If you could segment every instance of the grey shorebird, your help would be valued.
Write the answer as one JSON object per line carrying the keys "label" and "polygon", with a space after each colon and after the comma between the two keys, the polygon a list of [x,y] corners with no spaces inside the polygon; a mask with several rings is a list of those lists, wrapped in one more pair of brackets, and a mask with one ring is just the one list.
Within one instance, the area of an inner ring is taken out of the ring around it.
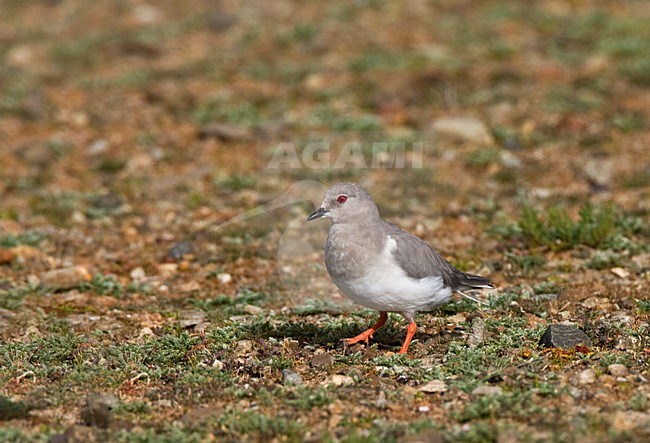
{"label": "grey shorebird", "polygon": [[454,291],[474,300],[462,291],[475,289],[494,288],[488,278],[463,272],[454,267],[429,245],[417,237],[382,219],[371,195],[361,187],[352,183],[338,183],[327,190],[320,207],[308,217],[307,222],[323,217],[329,218],[332,222],[325,245],[324,258],[329,275],[337,287],[354,302],[380,312],[379,320],[368,329],[355,337],[343,340],[347,346],[363,341],[367,344],[377,329],[384,325],[390,312],[400,313],[409,323],[405,340],[399,353],[405,354],[416,331],[415,315],[421,311],[427,311],[450,300]]}

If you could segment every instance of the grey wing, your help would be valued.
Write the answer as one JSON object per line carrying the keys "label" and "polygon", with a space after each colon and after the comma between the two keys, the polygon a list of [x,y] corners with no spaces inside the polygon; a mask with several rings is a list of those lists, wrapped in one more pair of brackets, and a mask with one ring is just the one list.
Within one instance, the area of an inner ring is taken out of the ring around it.
{"label": "grey wing", "polygon": [[417,237],[388,222],[384,222],[387,232],[397,243],[395,257],[398,263],[410,277],[419,279],[434,276],[441,276],[445,284],[455,291],[477,288],[491,288],[492,286],[488,278],[462,272],[453,266],[428,244]]}

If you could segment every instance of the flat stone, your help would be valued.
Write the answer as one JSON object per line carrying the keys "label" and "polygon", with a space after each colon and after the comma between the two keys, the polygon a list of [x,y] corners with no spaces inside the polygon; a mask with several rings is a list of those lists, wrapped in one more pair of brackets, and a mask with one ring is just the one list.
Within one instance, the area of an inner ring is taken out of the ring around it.
{"label": "flat stone", "polygon": [[193,327],[201,323],[205,322],[206,318],[206,314],[204,311],[196,310],[186,310],[179,313],[179,323],[182,329],[187,329]]}
{"label": "flat stone", "polygon": [[243,308],[243,312],[244,312],[250,315],[258,315],[264,313],[264,309],[260,307],[254,305],[246,304]]}
{"label": "flat stone", "polygon": [[565,324],[553,324],[548,326],[548,327],[540,339],[539,344],[545,347],[566,348],[572,348],[578,345],[583,345],[591,347],[592,343],[588,336],[582,331],[574,326]]}
{"label": "flat stone", "polygon": [[443,117],[434,121],[431,128],[435,135],[440,136],[446,136],[458,139],[464,141],[472,142],[484,145],[489,145],[495,142],[487,126],[481,121],[472,117]]}
{"label": "flat stone", "polygon": [[186,293],[197,292],[201,290],[201,285],[196,281],[192,281],[185,283],[178,286],[178,290],[182,293]]}
{"label": "flat stone", "polygon": [[479,396],[485,396],[500,395],[503,391],[501,387],[497,386],[485,385],[481,385],[483,386],[479,386],[472,391],[472,395]]}
{"label": "flat stone", "polygon": [[418,391],[429,394],[436,393],[441,393],[446,392],[447,388],[445,382],[441,380],[432,380],[418,388]]}
{"label": "flat stone", "polygon": [[82,266],[74,266],[72,267],[66,268],[45,272],[40,278],[42,284],[47,287],[54,290],[65,290],[80,286],[82,284],[91,280],[92,278],[90,274],[86,268]]}
{"label": "flat stone", "polygon": [[614,267],[610,269],[610,272],[616,276],[622,279],[625,279],[629,277],[630,273],[630,272],[620,267]]}

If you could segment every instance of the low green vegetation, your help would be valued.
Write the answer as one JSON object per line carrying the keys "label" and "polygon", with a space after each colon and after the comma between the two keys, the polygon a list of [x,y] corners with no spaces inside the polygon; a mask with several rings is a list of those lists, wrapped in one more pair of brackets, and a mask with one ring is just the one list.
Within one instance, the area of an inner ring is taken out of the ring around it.
{"label": "low green vegetation", "polygon": [[17,234],[7,234],[0,236],[0,247],[7,248],[15,247],[20,245],[35,246],[39,245],[47,238],[46,234],[36,231],[28,231],[23,233]]}
{"label": "low green vegetation", "polygon": [[[587,201],[579,208],[577,217],[571,217],[567,210],[559,206],[552,206],[544,211],[531,206],[525,206],[516,222],[496,224],[490,229],[491,234],[504,238],[519,239],[528,247],[546,247],[556,251],[566,250],[579,246],[587,246],[593,248],[618,250],[643,248],[642,244],[637,244],[631,239],[635,236],[646,237],[648,233],[644,223],[641,218],[631,215],[625,214],[611,203],[597,205]],[[522,267],[527,267],[523,257],[516,257],[511,254],[510,259]]]}
{"label": "low green vegetation", "polygon": [[569,248],[578,245],[586,245],[592,247],[599,247],[616,232],[616,220],[613,206],[609,205],[597,207],[589,203],[587,203],[580,208],[578,220],[573,221],[566,211],[558,207],[550,207],[544,216],[537,210],[531,207],[524,208],[518,225],[524,238],[534,245],[545,245],[559,249]]}

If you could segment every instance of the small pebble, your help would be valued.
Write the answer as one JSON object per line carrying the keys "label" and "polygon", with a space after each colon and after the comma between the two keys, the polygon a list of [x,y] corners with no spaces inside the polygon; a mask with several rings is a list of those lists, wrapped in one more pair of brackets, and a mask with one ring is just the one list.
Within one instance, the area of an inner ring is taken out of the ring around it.
{"label": "small pebble", "polygon": [[618,277],[622,279],[625,279],[629,277],[630,273],[626,270],[620,267],[615,267],[610,269],[610,272]]}
{"label": "small pebble", "polygon": [[324,383],[327,384],[333,384],[333,385],[338,387],[345,386],[350,386],[354,385],[354,379],[351,377],[346,375],[334,374]]}
{"label": "small pebble", "polygon": [[621,364],[610,364],[607,369],[607,372],[611,375],[615,377],[623,377],[627,375],[628,373],[628,369],[625,365]]}
{"label": "small pebble", "polygon": [[297,373],[289,369],[283,369],[282,372],[284,385],[301,385],[303,381],[302,377]]}
{"label": "small pebble", "polygon": [[589,368],[580,372],[578,376],[578,383],[581,384],[589,384],[594,383],[596,379],[595,372],[593,369]]}
{"label": "small pebble", "polygon": [[177,262],[181,261],[184,257],[189,255],[194,252],[194,245],[190,242],[180,242],[171,247],[167,253],[163,261],[168,262]]}
{"label": "small pebble", "polygon": [[146,276],[144,269],[141,267],[137,267],[130,272],[130,277],[135,281],[143,280]]}
{"label": "small pebble", "polygon": [[231,282],[232,282],[232,277],[230,274],[226,273],[219,273],[217,276],[218,281],[222,284],[227,284]]}

